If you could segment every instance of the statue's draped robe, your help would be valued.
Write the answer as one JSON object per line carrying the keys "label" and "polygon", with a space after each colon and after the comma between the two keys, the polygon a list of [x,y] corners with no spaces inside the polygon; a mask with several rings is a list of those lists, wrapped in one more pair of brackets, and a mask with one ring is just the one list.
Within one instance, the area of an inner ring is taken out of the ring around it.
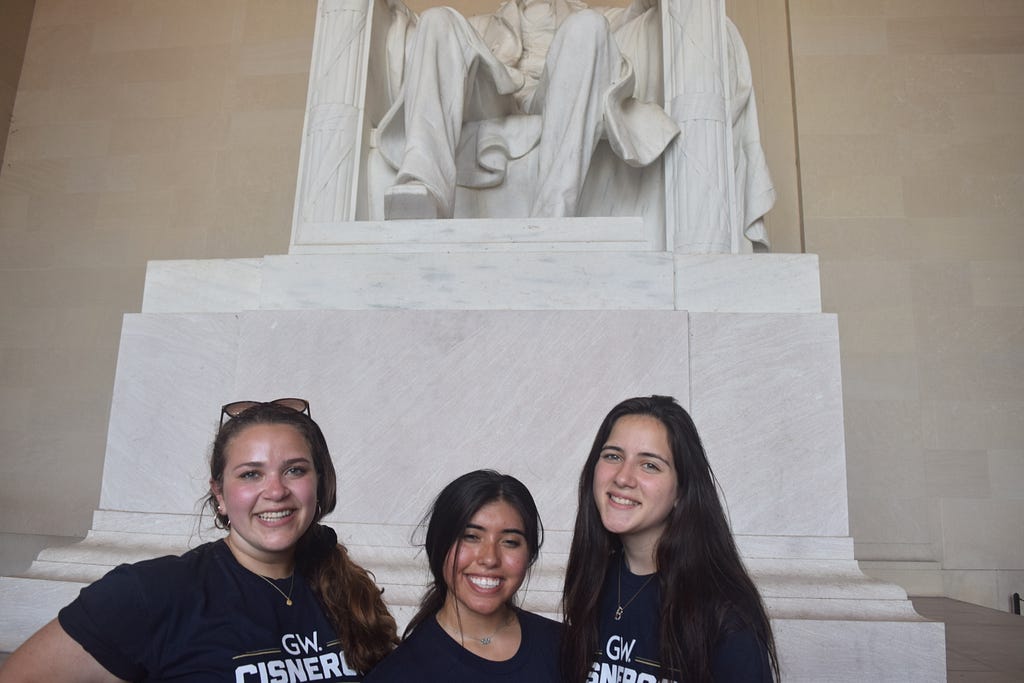
{"label": "statue's draped robe", "polygon": [[[387,37],[388,87],[393,103],[377,127],[380,156],[393,168],[399,171],[410,143],[422,146],[422,156],[434,162],[438,157],[452,156],[449,183],[471,188],[495,187],[504,183],[509,160],[519,159],[537,147],[541,139],[544,98],[542,73],[551,36],[530,17],[536,1],[549,8],[556,26],[561,26],[569,16],[588,8],[577,0],[506,0],[495,13],[458,20],[457,30],[439,38],[456,39],[470,65],[466,82],[453,84],[465,93],[461,125],[451,133],[454,152],[439,147],[436,140],[411,141],[406,132],[406,80],[414,68],[409,50],[417,31],[417,17],[397,0],[392,6],[394,17]],[[660,9],[657,3],[645,8],[639,2],[625,8],[597,9],[607,20],[615,42],[618,63],[607,87],[593,94],[600,111],[600,137],[606,139],[615,156],[631,166],[642,167],[656,160],[680,129],[659,104],[664,100]],[[749,61],[742,40],[731,21],[727,21],[731,109],[733,136],[733,171],[744,236],[751,241],[768,244],[762,217],[773,206],[775,195],[760,142]],[[427,69],[427,78],[436,80],[419,87],[436,87],[445,74]],[[584,167],[576,185],[581,186],[587,171]]]}
{"label": "statue's draped robe", "polygon": [[[456,139],[455,160],[456,184],[473,188],[492,187],[503,183],[508,160],[522,157],[541,142],[545,82],[541,77],[552,34],[534,23],[529,2],[509,0],[496,13],[468,18],[465,31],[459,24],[441,39],[458,42],[471,63],[467,85],[455,84],[467,91],[462,125]],[[620,159],[633,166],[646,166],[658,157],[679,130],[657,102],[660,98],[660,23],[657,6],[641,11],[630,8],[603,10],[615,39],[615,65],[607,87],[585,96],[595,98],[600,114],[600,133]],[[398,170],[410,144],[422,145],[406,134],[406,89],[393,85],[404,81],[417,66],[406,47],[414,41],[415,17],[400,8],[388,38],[388,60],[394,103],[379,125],[379,144],[382,157]],[[572,0],[553,0],[543,4],[550,9],[556,27],[587,7]],[[430,78],[423,70],[416,77]],[[443,154],[441,149],[429,156],[433,157]],[[436,81],[446,77],[443,73],[435,76]],[[557,59],[573,58],[564,54]]]}

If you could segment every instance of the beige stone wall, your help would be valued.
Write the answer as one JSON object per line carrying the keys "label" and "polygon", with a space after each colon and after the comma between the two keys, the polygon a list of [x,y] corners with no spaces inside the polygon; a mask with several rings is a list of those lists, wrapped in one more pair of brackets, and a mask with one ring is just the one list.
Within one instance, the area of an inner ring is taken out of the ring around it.
{"label": "beige stone wall", "polygon": [[[1024,365],[1022,356],[1024,261],[1024,128],[1019,123],[1024,97],[1024,5],[1015,0],[730,0],[729,10],[745,36],[759,81],[762,134],[784,200],[769,222],[779,250],[820,253],[825,307],[839,314],[843,351],[852,531],[871,571],[898,578],[917,592],[937,592],[998,607],[1024,580]],[[139,310],[145,264],[150,259],[256,256],[287,250],[315,6],[314,0],[175,0],[37,0],[0,183],[0,451],[5,473],[0,479],[0,554],[32,543],[4,543],[3,534],[82,535],[96,506],[121,316]],[[789,70],[789,32],[795,61]]]}
{"label": "beige stone wall", "polygon": [[806,249],[821,256],[824,307],[840,314],[851,524],[858,554],[869,571],[899,579],[917,593],[933,592],[1006,610],[1010,593],[1024,589],[1024,123],[1024,4],[1018,1],[936,0],[790,0]]}
{"label": "beige stone wall", "polygon": [[[122,314],[139,311],[146,262],[150,259],[256,256],[287,251],[315,12],[315,2],[182,0],[178,1],[37,0],[0,181],[0,424],[0,447],[5,471],[0,480],[1,533],[84,535],[98,500],[108,416]],[[175,406],[167,406],[168,420],[174,420]]]}

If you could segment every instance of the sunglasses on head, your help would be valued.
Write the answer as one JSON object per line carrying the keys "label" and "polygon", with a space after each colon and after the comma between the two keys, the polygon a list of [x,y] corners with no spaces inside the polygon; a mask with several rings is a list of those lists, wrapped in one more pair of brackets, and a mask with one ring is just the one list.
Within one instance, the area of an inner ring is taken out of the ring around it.
{"label": "sunglasses on head", "polygon": [[311,417],[309,404],[307,400],[299,398],[280,398],[270,401],[238,401],[226,404],[222,406],[220,423],[222,427],[226,419],[231,419],[237,417],[246,410],[256,406],[274,404],[305,414]]}

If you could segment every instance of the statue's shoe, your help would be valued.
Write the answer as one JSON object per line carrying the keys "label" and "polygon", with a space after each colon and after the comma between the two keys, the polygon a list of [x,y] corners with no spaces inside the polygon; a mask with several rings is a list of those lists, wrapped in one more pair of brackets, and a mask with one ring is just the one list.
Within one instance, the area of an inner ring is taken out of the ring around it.
{"label": "statue's shoe", "polygon": [[441,217],[437,203],[423,183],[413,182],[394,185],[386,190],[384,196],[384,214],[386,220],[419,219],[436,219]]}

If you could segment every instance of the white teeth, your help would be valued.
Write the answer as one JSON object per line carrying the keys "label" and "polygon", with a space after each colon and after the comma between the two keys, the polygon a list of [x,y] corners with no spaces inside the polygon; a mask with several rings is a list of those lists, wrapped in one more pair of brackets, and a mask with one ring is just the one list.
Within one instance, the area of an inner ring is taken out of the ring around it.
{"label": "white teeth", "polygon": [[272,521],[282,519],[293,514],[293,510],[284,510],[286,511],[266,512],[256,515],[261,519],[265,521]]}
{"label": "white teeth", "polygon": [[497,587],[500,583],[500,579],[491,577],[483,577],[471,576],[467,579],[475,585],[484,589],[492,589]]}
{"label": "white teeth", "polygon": [[625,498],[621,498],[610,493],[609,495],[610,500],[615,503],[621,505],[626,505],[635,506],[639,504],[634,501]]}

